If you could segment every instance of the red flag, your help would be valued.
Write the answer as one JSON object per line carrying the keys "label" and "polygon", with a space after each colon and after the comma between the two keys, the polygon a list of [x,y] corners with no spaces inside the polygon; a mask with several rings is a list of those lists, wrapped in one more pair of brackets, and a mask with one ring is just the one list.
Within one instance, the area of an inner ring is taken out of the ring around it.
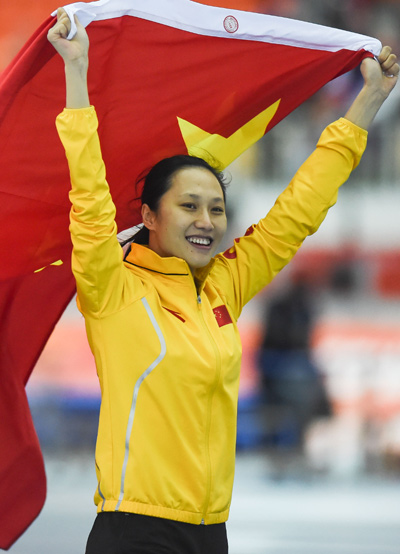
{"label": "red flag", "polygon": [[[381,44],[374,39],[306,23],[269,16],[206,6],[186,0],[101,0],[97,2],[72,4],[66,7],[72,21],[74,12],[87,28],[91,44],[90,53],[89,84],[91,101],[96,107],[100,123],[99,132],[111,190],[117,209],[117,221],[120,231],[139,222],[137,178],[163,157],[186,152],[211,155],[225,166],[327,82],[357,65],[365,55],[379,54]],[[63,63],[45,37],[54,20],[51,16],[38,30],[0,77],[0,204],[1,216],[0,251],[3,262],[0,271],[0,442],[2,449],[0,460],[0,548],[8,548],[39,513],[45,498],[45,478],[42,458],[26,400],[24,386],[46,341],[75,290],[69,264],[71,246],[68,229],[69,200],[69,177],[64,153],[55,131],[54,120],[65,104]]]}

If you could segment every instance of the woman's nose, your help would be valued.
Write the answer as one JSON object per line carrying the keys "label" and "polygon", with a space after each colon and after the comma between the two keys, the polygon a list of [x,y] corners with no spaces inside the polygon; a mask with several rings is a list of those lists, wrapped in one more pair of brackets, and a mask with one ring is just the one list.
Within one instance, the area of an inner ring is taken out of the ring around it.
{"label": "woman's nose", "polygon": [[208,211],[209,210],[204,210],[199,213],[197,219],[196,218],[195,224],[198,228],[207,229],[212,229],[213,225],[212,220]]}

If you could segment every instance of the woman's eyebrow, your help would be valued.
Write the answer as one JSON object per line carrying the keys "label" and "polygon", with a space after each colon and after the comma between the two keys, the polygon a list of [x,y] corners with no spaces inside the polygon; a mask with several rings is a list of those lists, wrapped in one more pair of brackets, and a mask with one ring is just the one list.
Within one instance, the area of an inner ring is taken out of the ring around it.
{"label": "woman's eyebrow", "polygon": [[[201,199],[201,195],[197,195],[199,194],[185,192],[179,195],[179,198],[189,197],[194,200],[198,200]],[[223,197],[218,196],[218,197],[211,198],[211,201],[215,202],[222,201],[223,203]]]}

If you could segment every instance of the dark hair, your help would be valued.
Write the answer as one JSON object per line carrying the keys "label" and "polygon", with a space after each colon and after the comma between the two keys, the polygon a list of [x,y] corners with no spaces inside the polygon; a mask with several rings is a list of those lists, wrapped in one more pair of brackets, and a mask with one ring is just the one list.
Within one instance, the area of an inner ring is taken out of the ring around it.
{"label": "dark hair", "polygon": [[[226,191],[227,183],[224,175],[221,170],[213,166],[202,158],[188,155],[176,155],[171,157],[165,158],[153,166],[152,168],[144,178],[144,183],[141,195],[141,204],[147,204],[152,211],[157,212],[161,198],[171,188],[173,176],[179,171],[188,168],[202,168],[211,172],[217,179],[221,187],[223,195],[224,203],[226,202]],[[149,231],[144,225],[141,230],[135,235],[133,239],[135,243],[144,244],[148,244],[149,238]]]}

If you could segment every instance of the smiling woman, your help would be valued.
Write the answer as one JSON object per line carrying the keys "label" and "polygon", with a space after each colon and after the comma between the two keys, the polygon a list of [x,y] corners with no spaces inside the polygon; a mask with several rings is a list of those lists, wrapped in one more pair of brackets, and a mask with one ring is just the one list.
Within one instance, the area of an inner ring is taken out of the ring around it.
{"label": "smiling woman", "polygon": [[144,226],[149,230],[149,247],[160,256],[165,257],[175,256],[184,259],[188,264],[192,272],[196,269],[206,266],[210,261],[225,233],[227,224],[224,195],[220,183],[212,171],[204,168],[184,167],[173,174],[171,178],[171,184],[167,192],[160,199],[157,210],[152,210],[146,203],[142,203],[142,214]]}
{"label": "smiling woman", "polygon": [[149,172],[142,194],[143,231],[134,240],[125,256],[117,239],[116,212],[108,186],[97,133],[97,118],[87,90],[88,36],[78,20],[75,38],[66,40],[72,24],[64,11],[59,9],[58,21],[47,37],[65,61],[67,108],[57,117],[57,128],[67,155],[71,179],[71,235],[73,244],[72,267],[77,285],[79,307],[84,316],[89,343],[94,354],[102,392],[102,398],[96,450],[97,489],[94,497],[98,514],[87,544],[87,554],[174,552],[178,554],[226,554],[228,550],[225,524],[229,515],[234,473],[237,407],[241,353],[237,321],[245,304],[289,262],[307,236],[315,232],[336,200],[338,189],[358,164],[366,144],[367,127],[396,82],[399,68],[389,47],[382,50],[379,60],[363,60],[364,87],[344,118],[328,126],[312,154],[266,216],[253,226],[227,252],[213,256],[226,228],[224,177],[200,158],[176,157],[161,161]]}
{"label": "smiling woman", "polygon": [[[221,227],[222,218],[215,219],[216,214],[225,215],[226,191],[226,183],[224,174],[201,158],[185,155],[177,155],[172,157],[163,159],[152,168],[145,178],[141,196],[143,227],[132,237],[124,241],[124,245],[134,242],[138,244],[152,244],[151,248],[159,253],[157,244],[159,240],[154,233],[149,233],[153,224],[160,225],[159,218],[155,219],[159,211],[161,202],[165,203],[164,195],[172,189],[176,190],[176,183],[180,185],[179,197],[175,200],[186,213],[191,212],[194,220],[199,218],[199,202],[203,199],[201,193],[207,191],[207,184],[203,181],[208,179],[215,187],[216,191],[214,201],[207,207],[213,220],[218,222],[217,228]],[[212,253],[214,253],[225,231],[220,235],[217,229],[211,238],[212,247]],[[164,244],[167,240],[164,236],[160,239]],[[205,190],[201,191],[201,182],[204,186]],[[204,233],[197,241],[204,239]],[[169,224],[165,232],[170,232]],[[185,177],[182,183],[182,173]],[[193,238],[192,243],[196,242]]]}

